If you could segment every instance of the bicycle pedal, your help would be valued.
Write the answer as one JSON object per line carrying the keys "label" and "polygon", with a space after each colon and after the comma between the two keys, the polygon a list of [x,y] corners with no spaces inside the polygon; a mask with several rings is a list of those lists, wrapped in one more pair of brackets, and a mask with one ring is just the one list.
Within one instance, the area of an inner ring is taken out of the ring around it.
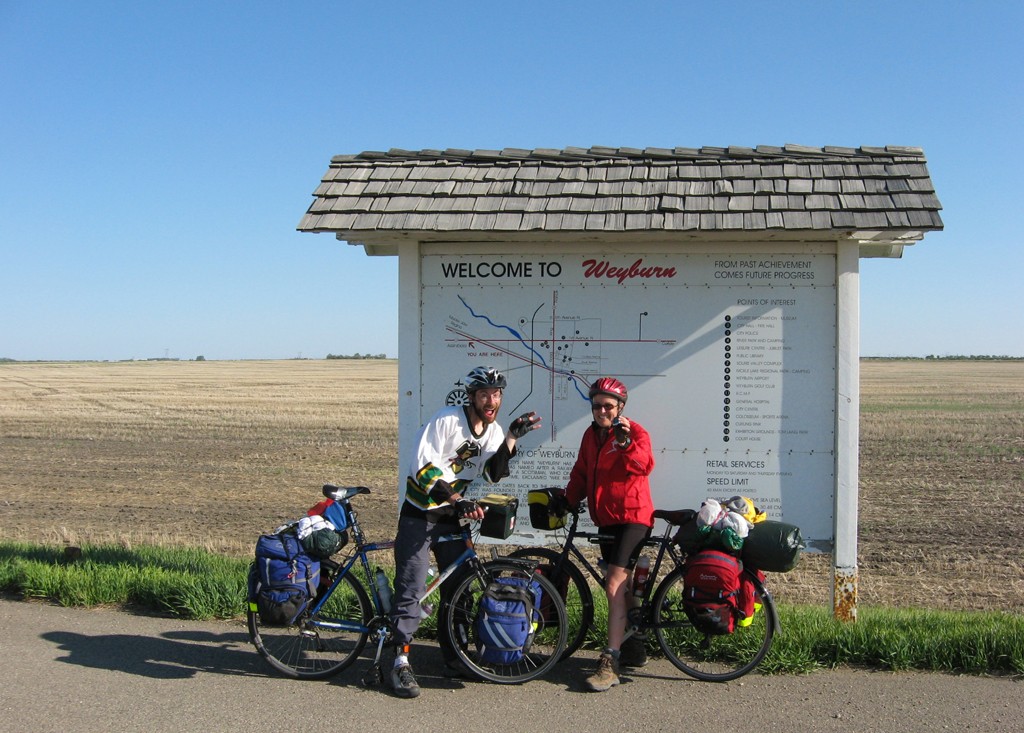
{"label": "bicycle pedal", "polygon": [[382,686],[384,682],[383,670],[379,664],[374,664],[363,677],[361,681],[364,687],[369,687]]}

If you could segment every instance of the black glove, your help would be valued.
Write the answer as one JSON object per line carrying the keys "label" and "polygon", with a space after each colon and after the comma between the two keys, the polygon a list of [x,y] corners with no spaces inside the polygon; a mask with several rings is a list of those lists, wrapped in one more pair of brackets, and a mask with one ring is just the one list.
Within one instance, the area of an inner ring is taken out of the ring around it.
{"label": "black glove", "polygon": [[461,499],[454,503],[454,508],[459,518],[463,518],[476,512],[479,507],[479,505],[474,501],[466,499]]}
{"label": "black glove", "polygon": [[535,422],[533,413],[524,413],[515,419],[511,424],[508,431],[511,436],[518,440],[532,430]]}
{"label": "black glove", "polygon": [[622,425],[617,417],[612,422],[612,429],[614,433],[615,439],[620,445],[627,445],[630,439],[629,434]]}

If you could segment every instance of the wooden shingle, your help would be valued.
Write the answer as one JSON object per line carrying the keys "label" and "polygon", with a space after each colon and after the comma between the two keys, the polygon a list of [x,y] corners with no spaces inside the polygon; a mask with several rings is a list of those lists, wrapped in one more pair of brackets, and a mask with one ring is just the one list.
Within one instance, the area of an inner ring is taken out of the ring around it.
{"label": "wooden shingle", "polygon": [[912,241],[941,228],[940,207],[922,150],[907,146],[818,148],[788,144],[783,146],[676,148],[618,148],[606,147],[550,149],[375,151],[333,157],[298,228],[302,232],[331,232],[352,243],[395,241],[395,236],[424,240],[491,231],[513,239],[518,232],[574,233],[677,232],[714,234],[739,230],[785,232],[798,239],[800,232],[867,238],[876,243]]}

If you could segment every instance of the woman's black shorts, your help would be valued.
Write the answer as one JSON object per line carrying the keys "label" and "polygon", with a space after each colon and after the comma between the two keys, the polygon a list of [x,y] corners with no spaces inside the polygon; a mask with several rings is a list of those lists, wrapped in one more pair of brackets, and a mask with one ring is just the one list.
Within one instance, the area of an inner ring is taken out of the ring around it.
{"label": "woman's black shorts", "polygon": [[602,535],[608,535],[608,539],[603,539],[599,542],[602,557],[607,564],[632,569],[638,558],[645,542],[651,534],[652,528],[642,524],[620,524],[600,527],[598,532]]}

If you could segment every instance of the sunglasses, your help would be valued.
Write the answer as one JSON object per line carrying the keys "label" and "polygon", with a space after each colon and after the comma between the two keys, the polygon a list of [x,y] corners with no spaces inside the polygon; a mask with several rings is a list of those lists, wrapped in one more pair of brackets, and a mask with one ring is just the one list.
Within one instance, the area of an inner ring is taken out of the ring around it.
{"label": "sunglasses", "polygon": [[592,411],[601,411],[599,412],[611,411],[618,407],[618,403],[613,402],[611,403],[592,403]]}

